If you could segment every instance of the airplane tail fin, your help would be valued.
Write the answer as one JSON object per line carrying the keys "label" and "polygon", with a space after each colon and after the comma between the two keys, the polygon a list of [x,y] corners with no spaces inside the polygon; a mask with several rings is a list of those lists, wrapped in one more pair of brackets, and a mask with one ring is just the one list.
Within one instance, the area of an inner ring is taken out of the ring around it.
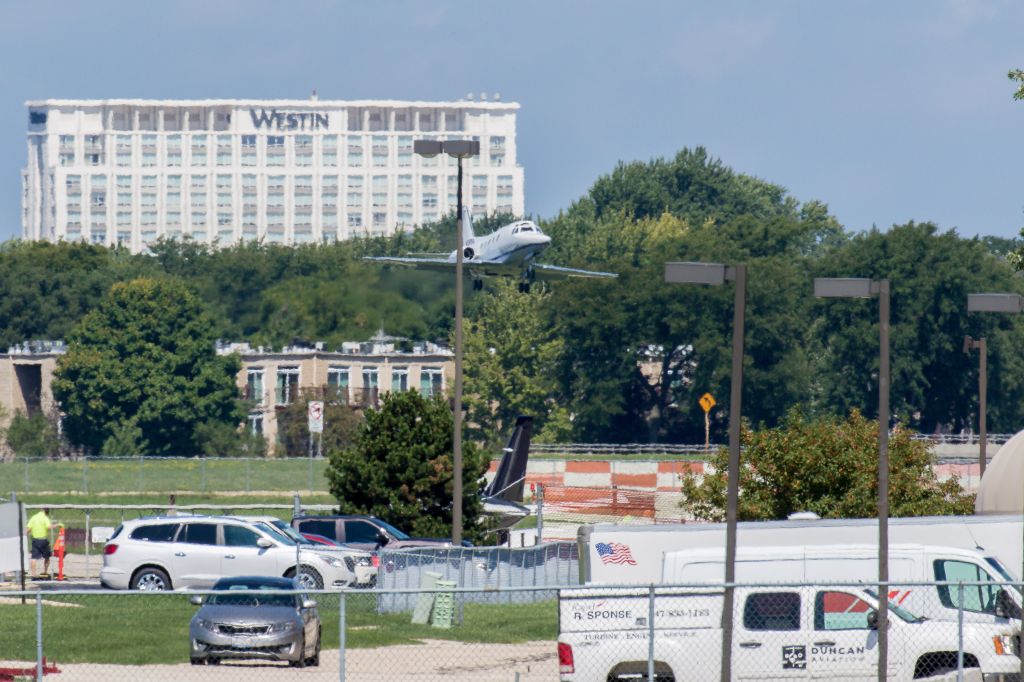
{"label": "airplane tail fin", "polygon": [[515,428],[504,450],[494,478],[483,492],[484,497],[500,499],[513,502],[522,501],[532,430],[533,417],[527,416],[519,416],[516,421]]}
{"label": "airplane tail fin", "polygon": [[475,237],[472,222],[472,216],[469,207],[464,206],[462,214],[462,237],[463,243],[468,243]]}

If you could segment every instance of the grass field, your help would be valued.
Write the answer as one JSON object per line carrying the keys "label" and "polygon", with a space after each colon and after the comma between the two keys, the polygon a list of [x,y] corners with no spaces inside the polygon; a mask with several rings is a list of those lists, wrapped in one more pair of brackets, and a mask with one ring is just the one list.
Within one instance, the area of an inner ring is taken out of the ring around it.
{"label": "grass field", "polygon": [[[188,625],[198,607],[189,603],[187,596],[176,594],[159,595],[145,594],[62,596],[55,593],[45,595],[43,611],[43,651],[48,660],[64,663],[106,663],[140,665],[158,663],[180,663],[188,661]],[[349,595],[346,599],[346,648],[362,648],[413,643],[429,638],[478,643],[511,643],[555,639],[557,632],[557,607],[555,601],[499,605],[465,604],[463,624],[446,630],[410,623],[410,614],[376,614],[374,594]],[[33,599],[29,598],[27,605],[0,603],[0,660],[35,660],[36,608]],[[338,648],[339,601],[336,594],[317,594],[322,623],[324,648]]]}
{"label": "grass field", "polygon": [[12,491],[19,493],[76,491],[87,494],[111,492],[143,492],[218,491],[241,492],[264,491],[295,492],[327,492],[326,459],[236,459],[202,458],[165,459],[149,458],[125,458],[119,459],[54,461],[50,460],[18,460],[0,463],[0,496]]}

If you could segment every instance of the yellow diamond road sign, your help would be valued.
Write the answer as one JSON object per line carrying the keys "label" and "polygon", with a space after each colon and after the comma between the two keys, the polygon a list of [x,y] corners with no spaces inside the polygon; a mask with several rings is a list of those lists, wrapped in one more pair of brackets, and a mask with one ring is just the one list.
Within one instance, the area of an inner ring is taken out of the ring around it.
{"label": "yellow diamond road sign", "polygon": [[699,403],[705,412],[709,412],[715,405],[716,403],[713,397],[710,393],[706,393],[699,398]]}

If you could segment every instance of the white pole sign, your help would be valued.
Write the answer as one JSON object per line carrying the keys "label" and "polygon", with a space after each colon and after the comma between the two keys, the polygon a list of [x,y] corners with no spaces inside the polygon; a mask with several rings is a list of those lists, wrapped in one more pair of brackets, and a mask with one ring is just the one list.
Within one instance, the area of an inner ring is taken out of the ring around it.
{"label": "white pole sign", "polygon": [[312,401],[308,403],[308,427],[310,433],[323,433],[324,401]]}

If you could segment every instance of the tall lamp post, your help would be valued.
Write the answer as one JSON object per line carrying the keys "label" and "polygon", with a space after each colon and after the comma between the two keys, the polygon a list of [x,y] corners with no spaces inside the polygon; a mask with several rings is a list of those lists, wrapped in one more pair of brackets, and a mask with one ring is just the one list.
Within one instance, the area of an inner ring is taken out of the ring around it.
{"label": "tall lamp post", "polygon": [[[977,293],[968,295],[968,312],[991,312],[1017,314],[1024,312],[1024,297],[1017,294],[1003,293]],[[985,375],[987,369],[985,357],[987,348],[982,344],[981,349],[982,358],[981,375],[978,382],[981,392],[979,415],[981,436],[979,457],[983,468],[985,463],[986,413],[985,415],[987,382]],[[1022,579],[1024,579],[1024,555],[1022,555]],[[1021,672],[1024,676],[1024,658],[1021,659]],[[1024,493],[1022,493],[1022,513],[1024,513]],[[965,351],[967,346],[967,342],[965,338]],[[985,340],[979,339],[984,345]]]}
{"label": "tall lamp post", "polygon": [[863,278],[814,278],[814,293],[816,297],[829,298],[865,298],[879,296],[879,330],[880,350],[878,410],[879,430],[878,499],[879,549],[878,576],[878,660],[877,677],[880,682],[887,679],[888,643],[888,564],[889,466],[888,447],[890,379],[889,336],[890,314],[890,280],[874,280]]}
{"label": "tall lamp post", "polygon": [[964,337],[963,353],[969,354],[971,350],[975,349],[979,351],[979,377],[978,381],[979,407],[979,479],[985,474],[987,458],[986,450],[987,440],[987,343],[985,338],[974,339],[968,335]]}
{"label": "tall lamp post", "polygon": [[727,484],[725,588],[722,619],[723,639],[721,653],[721,679],[725,682],[731,681],[731,659],[733,631],[736,540],[740,455],[740,437],[745,304],[746,274],[746,264],[727,266],[722,264],[683,262],[666,262],[665,267],[665,282],[672,283],[722,285],[728,280],[735,281],[731,383],[729,414],[729,467]]}
{"label": "tall lamp post", "polygon": [[418,155],[428,158],[444,153],[456,159],[458,168],[457,181],[456,264],[455,339],[455,351],[453,451],[453,487],[452,542],[453,546],[460,546],[462,541],[462,406],[463,380],[462,366],[463,346],[463,262],[464,258],[462,189],[463,179],[463,158],[479,155],[479,141],[469,140],[414,140],[414,152]]}

